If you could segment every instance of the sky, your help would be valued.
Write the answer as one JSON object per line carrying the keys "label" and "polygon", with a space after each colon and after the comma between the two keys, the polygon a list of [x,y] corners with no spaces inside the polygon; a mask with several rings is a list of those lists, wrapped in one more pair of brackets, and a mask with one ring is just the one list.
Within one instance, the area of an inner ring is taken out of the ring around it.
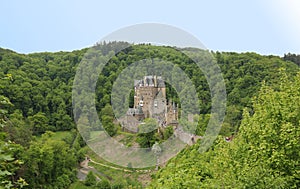
{"label": "sky", "polygon": [[172,0],[154,0],[148,1],[134,0],[120,1],[112,0],[108,1],[98,0],[28,0],[24,1],[18,0],[0,0],[0,47],[10,49],[20,53],[68,51],[89,47],[110,33],[127,26],[144,23],[158,23],[171,25],[182,29],[198,38],[208,49],[216,51],[254,52],[267,55],[272,54],[281,56],[288,52],[300,54],[300,0],[225,0],[188,0],[182,1]]}

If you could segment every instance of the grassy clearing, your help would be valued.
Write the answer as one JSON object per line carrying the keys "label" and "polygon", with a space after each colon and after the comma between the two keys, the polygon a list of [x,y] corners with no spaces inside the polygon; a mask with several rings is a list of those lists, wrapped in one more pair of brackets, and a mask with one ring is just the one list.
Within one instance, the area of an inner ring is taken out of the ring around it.
{"label": "grassy clearing", "polygon": [[[152,173],[135,172],[132,168],[133,172],[126,172],[122,170],[118,170],[110,168],[97,164],[90,162],[89,165],[95,168],[98,172],[102,173],[102,175],[98,175],[100,178],[104,176],[107,179],[113,184],[116,183],[122,183],[126,185],[131,185],[136,187],[140,187],[141,183],[139,178],[144,175],[151,175]],[[98,163],[100,163],[114,167],[120,168],[124,168],[124,167],[119,166],[106,161],[93,152],[92,150],[87,147],[85,147],[86,154],[94,161]],[[125,169],[129,169],[127,168],[125,168]]]}
{"label": "grassy clearing", "polygon": [[104,132],[105,131],[92,131],[90,134],[90,140],[93,140],[97,138],[100,134]]}
{"label": "grassy clearing", "polygon": [[[71,131],[59,131],[55,132],[51,132],[51,138],[52,140],[56,140],[60,141],[58,140],[63,140],[63,139],[68,137],[71,136]],[[36,136],[36,140],[38,141],[41,140],[42,137],[40,136]]]}
{"label": "grassy clearing", "polygon": [[58,131],[60,132],[55,132],[53,136],[52,135],[51,139],[56,140],[62,140],[67,137],[71,136],[71,135],[70,131]]}

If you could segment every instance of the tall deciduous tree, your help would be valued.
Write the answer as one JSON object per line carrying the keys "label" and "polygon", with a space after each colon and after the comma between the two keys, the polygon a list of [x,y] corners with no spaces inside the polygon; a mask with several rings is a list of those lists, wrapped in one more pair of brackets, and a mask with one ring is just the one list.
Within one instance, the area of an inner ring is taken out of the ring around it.
{"label": "tall deciduous tree", "polygon": [[[76,161],[75,157],[75,153],[69,147],[65,142],[52,140],[51,137],[53,133],[47,132],[43,134],[40,140],[32,143],[29,149],[25,152],[24,156],[25,162],[25,177],[29,184],[31,188],[37,188],[53,186],[60,185],[62,184],[66,187],[74,181],[75,177]],[[57,180],[61,180],[64,179],[64,183],[57,183]]]}

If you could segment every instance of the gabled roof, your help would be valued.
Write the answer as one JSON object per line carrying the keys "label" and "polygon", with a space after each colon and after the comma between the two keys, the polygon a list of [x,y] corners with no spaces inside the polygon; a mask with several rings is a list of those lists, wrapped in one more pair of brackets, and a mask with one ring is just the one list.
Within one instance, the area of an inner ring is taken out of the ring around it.
{"label": "gabled roof", "polygon": [[163,88],[165,87],[165,83],[161,76],[155,76],[149,75],[151,76],[143,76],[145,77],[141,80],[134,80],[134,85],[135,87],[139,87],[140,85],[143,86],[148,85],[146,86],[151,86],[155,85],[155,77],[157,82],[156,84],[158,85],[155,87]]}

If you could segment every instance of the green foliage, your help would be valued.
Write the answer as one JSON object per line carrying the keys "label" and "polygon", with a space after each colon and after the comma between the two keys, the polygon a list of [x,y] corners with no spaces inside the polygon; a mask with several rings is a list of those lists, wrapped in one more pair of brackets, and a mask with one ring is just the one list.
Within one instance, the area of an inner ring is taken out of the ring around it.
{"label": "green foliage", "polygon": [[283,58],[283,60],[288,61],[289,61],[293,62],[299,66],[300,66],[300,55],[299,55],[288,53],[289,54],[285,54]]}
{"label": "green foliage", "polygon": [[221,134],[230,135],[235,132],[239,129],[238,127],[242,119],[242,111],[244,107],[252,108],[251,99],[253,96],[257,95],[263,81],[270,85],[274,86],[278,85],[278,79],[280,76],[278,69],[282,67],[286,69],[286,73],[288,73],[288,77],[295,75],[299,68],[295,65],[281,61],[280,57],[272,56],[261,56],[257,54],[253,53],[244,53],[240,54],[234,53],[221,53],[217,52],[215,55],[216,59],[222,70],[223,76],[225,80],[226,86],[226,91],[228,96],[227,100],[227,114],[224,122],[227,128],[222,128]]}
{"label": "green foliage", "polygon": [[97,183],[97,188],[102,189],[111,189],[111,185],[109,181],[106,179],[101,179],[101,181]]}
{"label": "green foliage", "polygon": [[102,108],[101,113],[101,119],[102,125],[104,129],[108,134],[108,135],[113,136],[117,133],[118,128],[117,126],[114,122],[114,114],[112,108],[110,104],[106,104],[104,108]]}
{"label": "green foliage", "polygon": [[80,61],[85,50],[71,52],[71,53],[64,52],[54,53],[39,53],[27,55],[18,54],[14,52],[0,48],[0,54],[1,58],[0,65],[0,78],[4,78],[5,75],[5,79],[0,79],[0,94],[9,97],[14,106],[9,109],[10,113],[16,110],[20,110],[26,120],[28,116],[33,116],[40,113],[47,117],[49,124],[54,128],[45,128],[48,130],[69,130],[75,127],[71,118],[72,116],[72,105],[71,96],[72,82],[75,74],[76,66]]}
{"label": "green foliage", "polygon": [[258,96],[253,99],[253,109],[254,113],[250,114],[245,108],[243,118],[239,132],[232,142],[226,142],[223,137],[219,137],[215,144],[209,151],[199,154],[199,144],[184,150],[175,158],[168,163],[165,169],[160,170],[149,188],[300,188],[299,168],[300,154],[300,143],[299,139],[300,135],[300,116],[299,112],[300,102],[300,73],[294,78],[290,78],[281,70],[280,85],[276,90],[263,84]]}
{"label": "green foliage", "polygon": [[158,139],[155,137],[155,135],[157,131],[157,123],[155,119],[150,118],[146,119],[145,119],[143,124],[139,125],[139,131],[137,139],[137,141],[142,148],[148,148],[152,146],[152,145],[156,142],[154,141]]}
{"label": "green foliage", "polygon": [[125,188],[125,184],[121,182],[117,182],[111,185],[111,189],[121,189]]}
{"label": "green foliage", "polygon": [[[268,84],[272,84],[276,85],[279,76],[278,69],[285,66],[286,72],[290,75],[294,75],[298,69],[297,66],[291,63],[282,61],[280,57],[272,56],[263,56],[253,53],[227,53],[213,52],[212,54],[215,58],[215,60],[220,67],[225,81],[228,97],[227,108],[233,111],[228,111],[225,121],[226,128],[222,128],[222,134],[227,135],[237,131],[241,121],[243,106],[251,107],[251,98],[258,93],[261,83],[264,79]],[[196,64],[188,57],[184,54],[170,47],[160,47],[148,45],[135,45],[120,52],[108,62],[98,80],[96,90],[97,98],[96,105],[99,111],[105,107],[110,100],[110,95],[111,87],[117,75],[125,68],[133,62],[145,59],[151,59],[148,61],[154,61],[155,58],[162,59],[162,61],[169,61],[175,64],[174,69],[169,72],[175,72],[178,68],[182,69],[191,79],[196,88],[199,99],[198,103],[201,111],[201,119],[205,116],[209,116],[211,107],[210,92],[205,76]],[[183,49],[184,52],[194,59],[198,60],[202,63],[209,60],[208,52],[191,49]],[[167,98],[173,100],[181,106],[181,101],[185,101],[188,96],[184,96],[179,100],[176,90],[167,83]],[[175,77],[173,82],[185,91],[188,86],[179,79]],[[199,134],[205,132],[205,127],[199,120]],[[128,101],[132,101],[132,96]]]}
{"label": "green foliage", "polygon": [[96,177],[91,170],[90,172],[88,172],[87,176],[84,183],[85,183],[86,186],[95,186],[96,184]]}
{"label": "green foliage", "polygon": [[23,147],[8,140],[7,139],[7,133],[1,130],[7,128],[7,124],[6,117],[7,112],[5,108],[12,105],[9,100],[9,99],[2,96],[0,96],[0,150],[0,181],[1,187],[4,187],[8,189],[13,188],[22,188],[27,185],[28,185],[24,179],[20,177],[17,173],[20,169],[23,163],[24,162],[20,160],[21,153],[23,152]]}
{"label": "green foliage", "polygon": [[197,122],[196,120],[198,120],[198,123],[196,130],[196,134],[200,136],[203,136],[206,130],[206,127],[208,123],[210,118],[210,114],[201,114],[198,116],[199,115],[194,115],[194,122]]}
{"label": "green foliage", "polygon": [[[0,181],[1,187],[10,188],[22,188],[27,185],[28,185],[24,179],[17,174],[21,167],[24,162],[20,159],[20,155],[23,151],[23,147],[10,141],[9,138],[10,135],[6,132],[2,132],[11,127],[7,127],[7,117],[8,110],[7,112],[8,107],[12,105],[9,99],[1,95],[0,96],[0,151]],[[8,73],[3,79],[11,80],[12,76]],[[0,85],[0,88],[2,88],[2,85]]]}
{"label": "green foliage", "polygon": [[32,138],[32,130],[29,123],[25,119],[20,111],[21,110],[16,110],[16,111],[8,116],[9,120],[6,127],[3,128],[3,129],[7,134],[7,139],[21,145],[25,147],[28,147]]}
{"label": "green foliage", "polygon": [[[199,99],[198,103],[201,111],[196,131],[199,136],[204,134],[210,115],[211,104],[209,87],[204,74],[192,60],[184,54],[174,48],[168,47],[145,45],[134,45],[123,50],[110,59],[100,75],[89,75],[90,82],[97,81],[95,100],[87,95],[73,106],[81,107],[78,112],[73,112],[71,94],[76,68],[87,49],[71,52],[20,54],[0,48],[0,111],[1,163],[1,181],[9,187],[21,187],[25,185],[24,177],[30,185],[26,188],[67,188],[75,179],[75,169],[77,161],[82,160],[85,152],[81,149],[85,144],[83,138],[87,140],[91,139],[91,132],[98,131],[99,127],[96,123],[97,115],[88,115],[89,111],[94,107],[89,106],[94,100],[105,130],[112,136],[117,132],[113,113],[110,105],[111,91],[113,84],[119,73],[133,62],[145,59],[152,61],[156,58],[171,62],[177,66],[169,72],[174,72],[179,68],[185,72],[195,85]],[[288,54],[283,59],[275,56],[263,56],[253,53],[228,53],[212,52],[213,56],[220,67],[225,80],[228,97],[227,108],[227,113],[221,133],[228,136],[239,131],[233,143],[227,143],[219,139],[214,148],[206,153],[199,155],[197,149],[197,145],[183,151],[167,165],[166,174],[164,170],[160,171],[153,185],[162,188],[191,188],[200,184],[200,188],[219,187],[227,187],[240,188],[271,187],[294,188],[299,187],[299,170],[291,167],[297,167],[299,156],[299,143],[295,139],[299,138],[299,94],[298,77],[293,84],[289,82],[298,70],[298,56]],[[107,59],[111,55],[130,44],[122,42],[112,42],[97,45],[90,56],[95,58],[95,63],[101,59]],[[142,147],[150,147],[158,140],[165,140],[171,135],[172,129],[166,128],[163,132],[138,133],[137,140]],[[190,48],[182,50],[204,64],[208,58],[207,52]],[[176,90],[167,83],[167,98],[172,100],[179,104],[179,111],[182,102],[188,100],[188,95],[179,100]],[[69,131],[73,133],[62,140],[53,138],[47,131]],[[273,88],[264,87],[253,105],[251,99],[257,95],[263,80]],[[182,82],[180,78],[173,77],[174,82],[185,91],[189,86]],[[74,115],[83,139],[74,129],[75,125],[72,119]],[[146,127],[141,126],[140,130],[149,131],[154,125],[150,123],[145,123]],[[245,110],[243,121],[239,129],[242,118],[242,111],[246,106],[249,111],[248,115]],[[88,90],[83,87],[78,93],[87,94]],[[46,132],[44,136],[35,141],[35,135],[39,136]],[[282,73],[286,73],[285,79],[278,79]],[[284,67],[286,71],[278,72],[279,67]],[[85,69],[94,69],[90,64]],[[83,83],[84,87],[91,83]],[[132,105],[132,90],[130,104]],[[282,83],[290,87],[285,87]]]}
{"label": "green foliage", "polygon": [[71,189],[89,189],[92,187],[85,186],[83,182],[79,181],[78,181],[74,183],[68,188]]}
{"label": "green foliage", "polygon": [[69,147],[65,142],[57,140],[52,140],[53,133],[49,132],[46,132],[39,141],[33,142],[30,146],[28,150],[24,154],[24,162],[25,178],[31,188],[47,187],[54,186],[68,186],[74,181],[75,177],[76,155],[73,150],[69,148]]}
{"label": "green foliage", "polygon": [[17,175],[17,173],[20,169],[24,162],[20,160],[19,159],[23,149],[21,146],[10,142],[5,142],[1,140],[0,143],[0,184],[6,188],[10,189],[11,188],[23,188],[23,187],[28,185],[24,179]]}
{"label": "green foliage", "polygon": [[[0,62],[0,77],[7,78],[0,80],[0,89],[0,95],[9,96],[11,101],[15,106],[9,109],[12,112],[17,109],[21,111],[25,119],[31,116],[41,113],[48,118],[48,126],[37,131],[34,131],[34,135],[42,133],[46,130],[57,131],[73,129],[75,124],[72,120],[73,114],[77,115],[82,112],[72,112],[72,107],[71,92],[76,69],[84,54],[86,49],[70,52],[46,53],[38,53],[26,55],[18,54],[8,50],[0,49],[0,54],[2,58]],[[289,74],[293,75],[297,69],[297,65],[283,61],[279,57],[273,56],[263,56],[253,53],[223,53],[217,52],[212,54],[222,71],[225,80],[228,97],[227,107],[233,111],[228,111],[225,121],[227,127],[222,130],[223,135],[237,131],[241,119],[243,106],[251,106],[250,99],[256,94],[260,87],[263,80],[269,83],[276,83],[278,76],[277,69],[284,66]],[[201,110],[201,114],[205,115],[210,113],[210,92],[205,76],[195,63],[187,56],[174,48],[148,45],[134,45],[119,52],[116,56],[112,57],[99,76],[93,75],[90,77],[91,81],[97,81],[96,92],[96,106],[99,113],[110,103],[110,96],[112,85],[119,73],[133,62],[140,60],[147,59],[153,60],[156,58],[166,61],[172,62],[176,65],[173,72],[179,68],[184,70],[195,86],[199,97],[199,102],[194,102],[199,104]],[[113,53],[130,44],[122,42],[112,42],[108,43],[98,44],[89,56],[95,57],[100,60],[106,59]],[[205,62],[208,58],[208,52],[188,48],[183,50],[193,58]],[[186,99],[179,99],[177,93],[172,86],[167,83],[167,98],[172,100],[179,104]],[[177,85],[182,88],[188,87],[184,83],[180,82],[180,78],[172,78]],[[90,124],[95,128],[99,127],[92,122],[97,119],[95,115],[88,117]],[[82,99],[84,103],[89,102],[95,99]],[[111,124],[107,127],[112,127],[112,135],[115,130],[114,125]],[[83,90],[77,92],[86,94],[87,92],[83,86]],[[88,65],[85,69],[93,69],[92,65]],[[287,55],[284,60],[288,60],[291,55]],[[88,110],[92,107],[83,107],[84,110]],[[78,102],[75,106],[79,106],[82,102]],[[130,100],[132,106],[132,97]]]}
{"label": "green foliage", "polygon": [[[245,143],[244,147],[248,147],[249,151],[246,155],[255,159],[259,159],[261,161],[256,161],[250,160],[252,167],[261,169],[269,174],[259,174],[264,182],[259,184],[265,184],[273,187],[292,188],[300,188],[300,176],[299,178],[300,169],[298,166],[300,162],[300,143],[299,139],[300,135],[300,129],[299,125],[300,121],[300,73],[291,81],[281,69],[282,76],[281,79],[281,84],[278,90],[276,91],[269,87],[265,86],[261,89],[260,94],[254,101],[254,108],[255,112],[253,116],[250,116],[249,113],[245,112],[241,127],[241,143]],[[252,178],[255,185],[258,182]]]}
{"label": "green foliage", "polygon": [[[139,179],[140,175],[144,174],[136,171],[130,173],[122,170],[111,169],[105,166],[90,162],[89,165],[94,167],[99,173],[101,173],[100,177],[101,181],[103,179],[109,180],[110,184],[112,188],[120,188],[118,189],[125,188],[142,188]],[[86,147],[85,146],[86,151],[85,154],[87,154],[92,159],[96,162],[115,167],[118,167],[122,169],[125,167],[120,167],[116,165],[106,161],[102,159],[90,149]],[[128,165],[130,168],[130,163]],[[136,169],[131,169],[134,170]]]}
{"label": "green foliage", "polygon": [[7,106],[11,106],[12,105],[9,99],[1,95],[0,96],[0,128],[5,126],[6,122],[5,117],[6,119],[5,115],[7,114]]}
{"label": "green foliage", "polygon": [[40,112],[38,112],[38,113],[32,116],[29,116],[28,118],[29,122],[30,120],[31,126],[33,129],[33,133],[36,134],[42,134],[47,130],[49,130],[49,124],[48,126],[49,120],[45,115],[44,113]]}
{"label": "green foliage", "polygon": [[173,126],[170,126],[166,127],[163,131],[163,139],[166,140],[170,138],[168,137],[171,137],[173,135],[174,131]]}
{"label": "green foliage", "polygon": [[117,127],[113,122],[114,120],[112,119],[114,118],[106,115],[103,115],[102,118],[102,123],[103,127],[108,134],[108,135],[113,136],[117,133]]}

